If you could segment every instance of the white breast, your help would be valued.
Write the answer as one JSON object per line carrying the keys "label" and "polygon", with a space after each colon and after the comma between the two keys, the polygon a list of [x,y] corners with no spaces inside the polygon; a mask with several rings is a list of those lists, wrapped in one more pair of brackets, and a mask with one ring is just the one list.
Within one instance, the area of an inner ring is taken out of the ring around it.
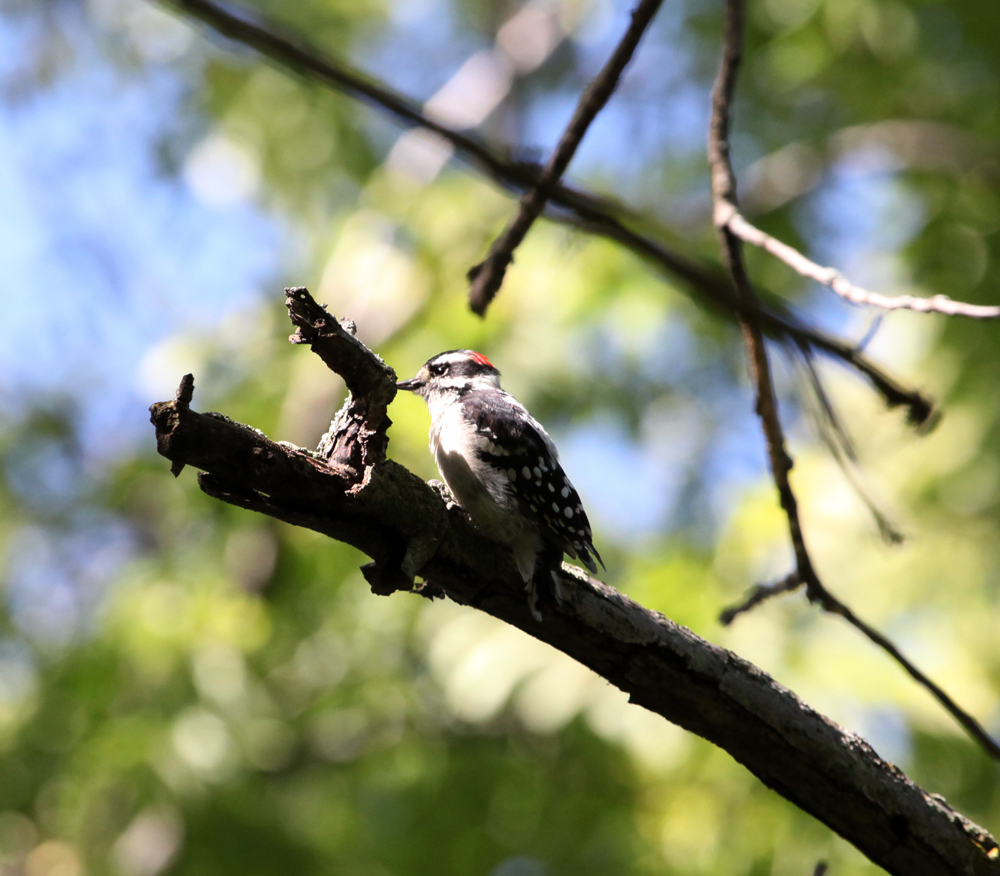
{"label": "white breast", "polygon": [[475,427],[463,417],[461,404],[457,400],[431,412],[430,446],[441,475],[455,499],[470,515],[475,525],[491,537],[510,544],[525,527],[506,475],[478,458],[477,451],[490,449],[488,438],[477,433]]}

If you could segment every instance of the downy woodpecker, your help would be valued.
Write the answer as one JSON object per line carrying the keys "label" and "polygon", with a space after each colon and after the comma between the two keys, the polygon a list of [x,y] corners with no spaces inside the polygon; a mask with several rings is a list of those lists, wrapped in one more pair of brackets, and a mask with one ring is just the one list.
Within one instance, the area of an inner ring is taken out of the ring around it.
{"label": "downy woodpecker", "polygon": [[430,448],[442,477],[455,500],[467,511],[476,527],[492,539],[510,546],[529,595],[529,608],[538,621],[536,576],[551,573],[556,600],[562,600],[557,572],[564,553],[579,559],[594,574],[601,559],[592,542],[591,528],[577,492],[561,468],[555,446],[542,426],[512,396],[500,388],[500,372],[485,356],[470,350],[445,351],[427,361],[415,377],[397,383],[397,388],[417,393],[426,400],[431,418]]}

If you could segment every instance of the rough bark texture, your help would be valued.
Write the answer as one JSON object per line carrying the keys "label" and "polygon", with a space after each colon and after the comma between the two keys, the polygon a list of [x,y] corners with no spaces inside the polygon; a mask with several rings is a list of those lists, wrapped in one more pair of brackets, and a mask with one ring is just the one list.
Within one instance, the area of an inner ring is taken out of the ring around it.
{"label": "rough bark texture", "polygon": [[[991,835],[950,808],[945,801],[918,788],[897,768],[881,759],[865,741],[820,715],[758,668],[578,571],[563,567],[565,601],[559,605],[542,595],[543,623],[532,619],[510,551],[482,537],[459,508],[447,506],[435,489],[384,456],[389,421],[385,410],[395,393],[393,371],[360,344],[301,289],[288,290],[290,316],[299,329],[292,341],[312,344],[315,352],[346,378],[352,394],[323,443],[337,451],[321,455],[271,441],[257,431],[216,414],[200,414],[189,409],[194,382],[187,376],[175,400],[151,407],[160,453],[171,460],[176,474],[187,464],[202,470],[201,489],[224,501],[320,532],[356,547],[375,561],[364,572],[377,593],[409,588],[478,608],[567,653],[630,695],[630,700],[722,747],[767,785],[832,828],[890,873],[911,876],[1000,873],[1000,849]],[[415,574],[426,583],[413,585]]]}

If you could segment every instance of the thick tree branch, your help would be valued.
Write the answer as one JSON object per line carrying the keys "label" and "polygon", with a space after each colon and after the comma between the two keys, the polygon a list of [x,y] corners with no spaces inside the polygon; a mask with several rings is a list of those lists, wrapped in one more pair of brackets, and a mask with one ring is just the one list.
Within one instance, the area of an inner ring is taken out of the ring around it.
{"label": "thick tree branch", "polygon": [[[159,0],[164,5],[203,21],[221,35],[250,47],[281,66],[387,112],[402,123],[431,131],[453,144],[458,155],[503,188],[521,193],[539,185],[539,170],[531,164],[509,160],[481,140],[435,121],[422,113],[417,105],[389,88],[323,56],[316,48],[289,38],[228,11],[209,0]],[[575,190],[558,181],[549,192],[549,200],[563,209],[550,214],[552,219],[616,241],[688,289],[700,301],[731,317],[746,306],[734,297],[731,286],[714,266],[707,266],[679,254],[633,228],[616,214],[628,212],[593,194]],[[905,406],[910,422],[917,425],[932,421],[934,408],[930,400],[917,390],[903,386],[851,344],[805,326],[790,315],[762,309],[758,315],[764,329],[773,336],[791,343],[807,353],[817,349],[862,373],[890,407]]]}
{"label": "thick tree branch", "polygon": [[517,215],[491,247],[485,260],[471,269],[469,275],[472,282],[469,294],[471,309],[482,316],[502,285],[507,267],[513,259],[513,253],[523,240],[531,226],[542,212],[550,196],[552,187],[563,175],[590,125],[605,105],[617,86],[621,75],[631,59],[642,37],[662,4],[662,0],[641,0],[632,13],[629,27],[603,67],[583,92],[573,115],[537,182],[522,197]]}
{"label": "thick tree branch", "polygon": [[[375,452],[347,455],[367,460],[360,485],[350,466],[330,464],[305,450],[271,442],[257,431],[216,414],[199,414],[190,409],[192,382],[186,377],[179,399],[151,406],[159,450],[176,466],[191,465],[205,472],[199,480],[203,490],[221,500],[314,530],[351,544],[376,561],[365,573],[377,593],[410,588],[413,573],[424,577],[423,595],[442,595],[489,613],[572,656],[629,694],[631,700],[725,749],[767,785],[832,828],[890,873],[928,876],[1000,874],[1000,849],[992,836],[951,809],[941,798],[924,792],[861,740],[816,712],[759,669],[569,566],[562,569],[564,600],[560,605],[542,594],[544,621],[538,624],[530,614],[510,551],[479,534],[459,508],[447,509],[439,494],[413,474]],[[358,351],[342,348],[355,339],[334,329],[310,343],[328,361],[345,362]],[[387,394],[391,371],[370,353],[367,365],[357,358],[370,392]],[[289,290],[295,309],[332,325],[303,290]],[[380,440],[377,424],[355,431],[353,440]],[[382,403],[352,396],[347,405],[378,411]]]}
{"label": "thick tree branch", "polygon": [[[722,614],[725,623],[773,595],[795,589],[804,584],[808,598],[828,612],[841,616],[898,662],[910,676],[930,692],[992,757],[1000,759],[1000,747],[974,718],[963,710],[937,685],[908,660],[890,640],[863,621],[822,584],[813,566],[804,538],[795,497],[788,477],[793,463],[787,453],[770,372],[765,344],[755,309],[747,309],[739,314],[750,365],[750,371],[757,393],[757,412],[762,422],[772,474],[787,521],[796,560],[796,571],[776,585],[757,587],[744,604]],[[754,303],[756,296],[742,260],[741,242],[731,225],[733,217],[737,215],[736,184],[729,153],[731,105],[742,55],[745,0],[727,0],[723,55],[714,89],[708,151],[712,182],[714,217],[724,255],[737,293],[743,301]]]}

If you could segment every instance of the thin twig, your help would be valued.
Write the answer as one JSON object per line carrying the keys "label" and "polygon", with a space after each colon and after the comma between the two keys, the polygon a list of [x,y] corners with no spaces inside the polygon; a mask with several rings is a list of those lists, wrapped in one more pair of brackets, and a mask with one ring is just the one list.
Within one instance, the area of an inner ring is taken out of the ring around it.
{"label": "thin twig", "polygon": [[789,531],[796,558],[797,573],[811,601],[820,600],[822,589],[806,547],[797,508],[797,501],[788,478],[792,462],[787,453],[760,322],[756,315],[757,297],[743,263],[740,241],[726,225],[736,202],[736,184],[729,153],[730,108],[742,55],[744,16],[743,0],[727,0],[723,57],[713,90],[708,155],[711,174],[714,216],[724,257],[738,297],[750,306],[738,315],[747,351],[751,376],[756,388],[756,411],[761,420],[771,470],[788,523]]}
{"label": "thin twig", "polygon": [[872,292],[852,283],[834,268],[821,266],[809,259],[793,247],[757,228],[744,218],[734,205],[724,205],[715,221],[729,209],[728,218],[722,220],[731,232],[745,242],[761,248],[779,259],[801,275],[828,287],[839,296],[853,304],[874,306],[886,310],[906,309],[924,313],[935,313],[979,319],[1000,319],[1000,306],[977,305],[956,301],[943,294],[925,298],[910,295],[890,296]]}
{"label": "thin twig", "polygon": [[[479,140],[425,116],[413,102],[377,82],[323,56],[315,47],[287,38],[263,26],[240,17],[207,0],[160,0],[162,4],[201,20],[221,35],[250,47],[281,66],[391,114],[401,123],[432,131],[455,147],[456,153],[503,188],[521,192],[538,185],[539,171],[534,165],[502,158],[498,150]],[[734,299],[729,285],[715,270],[687,258],[629,227],[611,211],[627,212],[607,199],[557,183],[549,193],[550,201],[566,209],[551,215],[554,221],[614,240],[689,288],[711,304],[731,314],[745,305]],[[890,407],[905,406],[909,421],[917,426],[932,418],[933,404],[917,390],[905,388],[852,345],[797,323],[792,317],[761,310],[758,315],[768,333],[790,340],[803,350],[818,349],[863,373]]]}
{"label": "thin twig", "polygon": [[617,86],[621,75],[631,59],[643,35],[662,4],[662,0],[641,0],[632,13],[629,27],[604,66],[583,92],[573,115],[536,184],[523,195],[515,218],[494,242],[485,260],[472,268],[468,274],[472,282],[469,295],[472,310],[482,316],[502,285],[507,267],[513,259],[513,253],[523,240],[531,226],[542,212],[549,198],[552,187],[563,175],[590,125],[605,105]]}
{"label": "thin twig", "polygon": [[792,573],[772,584],[756,584],[751,588],[743,602],[739,603],[724,610],[720,613],[719,620],[723,625],[728,626],[741,614],[749,611],[757,605],[777,595],[798,589],[802,583],[797,571]]}
{"label": "thin twig", "polygon": [[856,616],[851,609],[826,590],[819,602],[825,611],[841,616],[899,663],[912,678],[927,689],[967,732],[993,758],[1000,760],[1000,744],[994,740],[978,721],[966,712],[943,690],[905,657],[889,639]]}
{"label": "thin twig", "polygon": [[[821,608],[828,613],[839,615],[858,630],[874,644],[886,651],[912,678],[927,689],[967,732],[991,756],[1000,761],[1000,746],[977,720],[962,709],[949,695],[903,655],[892,641],[856,616],[852,610],[823,587],[819,601]],[[758,584],[752,587],[743,601],[722,611],[719,617],[721,623],[728,626],[741,614],[747,612],[772,597],[798,589],[802,583],[797,571],[772,584]]]}
{"label": "thin twig", "polygon": [[432,131],[450,142],[468,158],[492,176],[510,171],[509,162],[504,162],[477,138],[463,134],[424,115],[415,103],[345,65],[331,63],[315,48],[280,34],[270,28],[234,14],[209,0],[159,0],[162,4],[199,19],[223,36],[252,48],[282,65],[323,83],[367,104],[386,110],[403,123]]}
{"label": "thin twig", "polygon": [[[941,689],[908,660],[890,640],[864,622],[823,586],[814,569],[804,540],[795,497],[788,478],[792,462],[787,454],[756,307],[738,313],[748,352],[751,375],[757,391],[757,412],[762,421],[771,469],[787,519],[796,559],[796,571],[785,580],[804,582],[808,598],[826,611],[841,616],[899,663],[910,676],[929,691],[991,757],[1000,759],[1000,747],[974,718],[963,710]],[[714,88],[708,150],[713,192],[713,214],[727,264],[738,296],[754,303],[756,296],[744,266],[740,240],[729,226],[736,204],[736,184],[729,153],[730,109],[742,53],[744,18],[744,0],[727,0],[723,56]],[[742,610],[747,610],[773,593],[760,591],[761,597]]]}

